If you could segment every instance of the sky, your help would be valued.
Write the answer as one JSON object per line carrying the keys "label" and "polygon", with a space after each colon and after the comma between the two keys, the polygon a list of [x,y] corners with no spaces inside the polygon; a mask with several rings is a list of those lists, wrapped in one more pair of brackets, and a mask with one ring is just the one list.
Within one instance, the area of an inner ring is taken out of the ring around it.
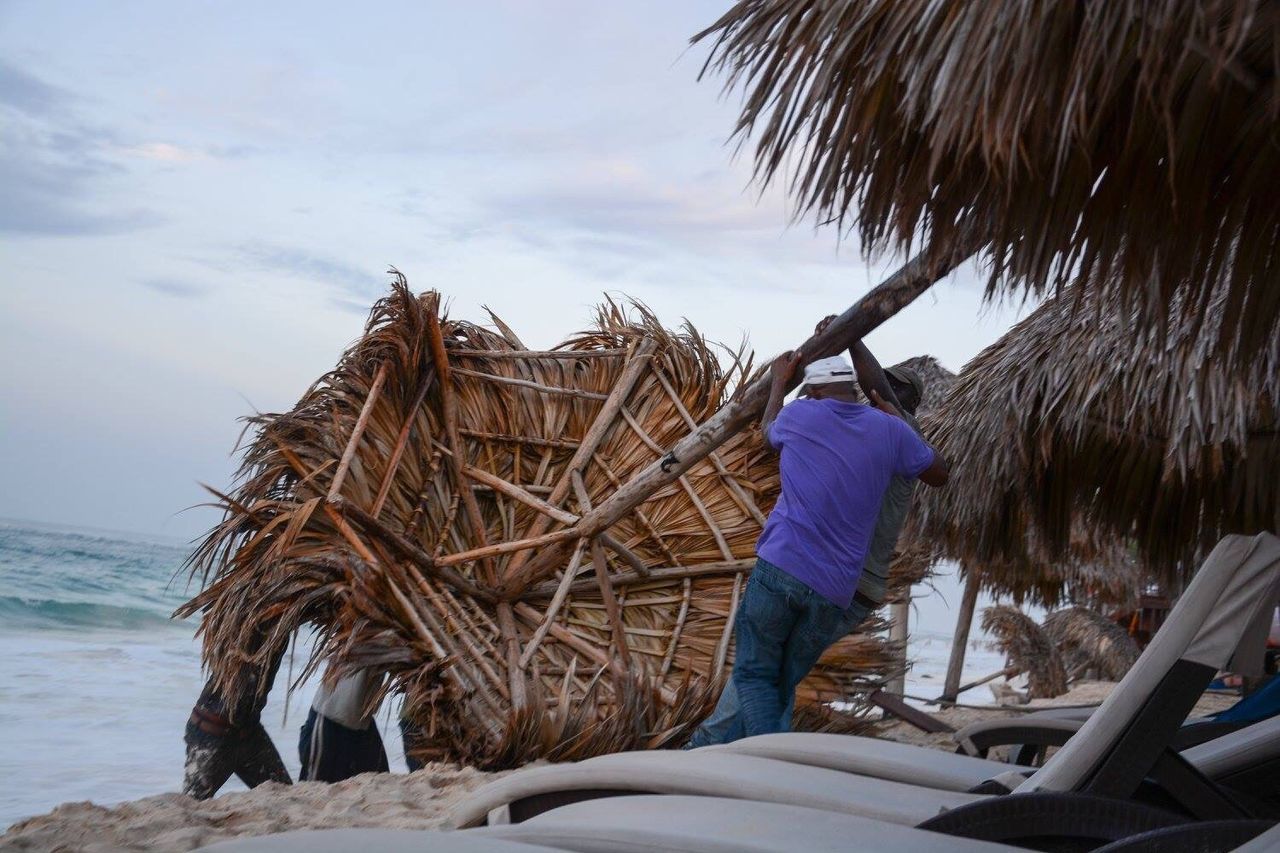
{"label": "sky", "polygon": [[[401,269],[416,290],[439,289],[451,302],[451,315],[480,320],[487,304],[534,347],[549,346],[585,326],[603,293],[642,299],[670,326],[687,318],[710,338],[735,345],[745,337],[763,358],[802,342],[820,317],[846,308],[902,259],[865,259],[854,242],[793,216],[783,187],[760,188],[751,182],[750,158],[729,140],[739,103],[716,78],[698,79],[707,50],[688,41],[723,11],[727,3],[473,2],[449,3],[0,2],[0,516],[193,538],[217,521],[199,484],[228,484],[242,415],[288,409],[360,333],[370,305],[388,290],[387,268]],[[984,306],[978,271],[966,266],[867,338],[885,364],[927,352],[955,371],[1025,313],[1025,306]]]}

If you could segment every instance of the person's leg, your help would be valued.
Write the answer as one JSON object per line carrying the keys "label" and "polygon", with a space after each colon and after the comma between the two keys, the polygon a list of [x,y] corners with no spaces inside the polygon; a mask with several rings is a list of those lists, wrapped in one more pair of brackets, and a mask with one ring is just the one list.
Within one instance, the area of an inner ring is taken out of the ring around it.
{"label": "person's leg", "polygon": [[782,685],[785,646],[799,612],[791,606],[792,585],[804,586],[781,570],[760,559],[752,574],[737,615],[735,664],[732,675],[741,705],[744,737],[777,732],[784,705]]}
{"label": "person's leg", "polygon": [[691,749],[714,744],[728,743],[743,737],[743,726],[739,698],[732,677],[726,683],[712,713],[699,725],[684,748]]}
{"label": "person's leg", "polygon": [[318,715],[314,708],[310,708],[306,719],[300,729],[299,742],[298,748],[300,763],[299,781],[310,781],[312,742],[315,736],[315,729],[318,723]]}
{"label": "person's leg", "polygon": [[269,781],[292,784],[292,780],[277,750],[265,729],[259,721],[244,729],[243,738],[237,752],[235,772],[248,788],[252,788]]}
{"label": "person's leg", "polygon": [[[833,640],[836,631],[841,625],[844,611],[817,593],[809,591],[795,625],[786,642],[783,655],[782,675],[783,707],[794,708],[795,687],[804,679]],[[789,716],[786,721],[788,731],[790,720]]]}
{"label": "person's leg", "polygon": [[[828,648],[836,642],[854,631],[871,614],[871,609],[855,600],[842,614],[832,635],[827,644]],[[795,688],[799,682],[791,686],[788,703],[784,711],[780,726],[780,731],[790,731],[795,703]]]}
{"label": "person's leg", "polygon": [[184,735],[186,754],[182,792],[198,800],[206,800],[214,796],[232,775],[235,764],[235,747],[227,738],[201,730],[195,722],[188,721]]}

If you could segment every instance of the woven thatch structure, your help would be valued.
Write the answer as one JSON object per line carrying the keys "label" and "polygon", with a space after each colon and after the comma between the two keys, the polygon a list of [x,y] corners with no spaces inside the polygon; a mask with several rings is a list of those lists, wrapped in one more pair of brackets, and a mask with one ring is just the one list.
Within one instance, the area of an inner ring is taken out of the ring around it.
{"label": "woven thatch structure", "polygon": [[[384,690],[404,693],[406,714],[427,733],[429,754],[494,768],[540,757],[565,759],[620,749],[659,746],[680,741],[713,702],[732,657],[732,622],[764,519],[779,490],[776,457],[764,450],[756,428],[742,431],[598,536],[573,542],[572,523],[724,403],[750,368],[750,357],[734,352],[728,371],[692,327],[670,332],[641,306],[604,305],[593,330],[575,335],[553,351],[532,352],[495,316],[495,331],[445,317],[437,293],[414,296],[400,277],[391,295],[374,306],[364,337],[286,414],[254,416],[239,481],[220,499],[226,518],[202,543],[191,560],[206,586],[179,614],[202,613],[203,659],[220,692],[234,698],[255,687],[247,674],[265,670],[297,630],[312,626],[319,634],[308,672],[326,662],[332,675],[363,668],[386,674]],[[855,634],[834,646],[801,690],[801,702],[840,699],[884,676],[890,662],[883,640]],[[565,539],[566,557],[540,574],[530,574],[531,559]],[[846,730],[858,715],[832,720],[819,708],[804,716]]]}
{"label": "woven thatch structure", "polygon": [[1121,559],[1114,542],[1130,543],[1142,569],[1167,577],[1195,564],[1195,554],[1226,533],[1280,528],[1280,341],[1247,365],[1231,365],[1209,352],[1217,321],[1172,323],[1162,341],[1135,311],[1101,310],[1086,297],[1082,311],[1071,304],[1077,294],[1069,290],[1063,297],[1049,300],[967,365],[943,407],[927,420],[936,445],[952,462],[954,474],[947,488],[922,495],[918,516],[923,534],[940,542],[949,556],[1011,576],[1060,561],[1068,567],[1113,566]]}
{"label": "woven thatch structure", "polygon": [[1012,607],[998,605],[983,610],[982,629],[993,636],[996,645],[1006,656],[1009,666],[1028,675],[1028,698],[1049,698],[1067,693],[1067,678],[1063,661],[1053,643],[1035,622],[1025,614]]}
{"label": "woven thatch structure", "polygon": [[1280,314],[1280,208],[1274,204],[1274,187],[1280,186],[1280,95],[1275,82],[1280,62],[1280,33],[1273,6],[1264,0],[1035,0],[999,4],[983,0],[742,0],[696,39],[713,44],[708,66],[746,91],[737,130],[742,142],[755,135],[756,174],[766,181],[787,169],[799,209],[855,229],[867,249],[902,248],[923,236],[926,245],[962,245],[990,259],[990,289],[1050,290],[1078,277],[1083,291],[1140,310],[1157,327],[1176,310],[1183,317],[1207,317],[1211,295],[1221,289],[1227,322],[1217,329],[1216,349],[1246,357],[1272,344]]}
{"label": "woven thatch structure", "polygon": [[1137,644],[1121,626],[1094,611],[1079,607],[1073,607],[1048,614],[1042,624],[1043,631],[1060,652],[1069,676],[1075,678],[1090,669],[1096,670],[1102,678],[1115,681],[1122,679],[1139,657],[1140,651]]}

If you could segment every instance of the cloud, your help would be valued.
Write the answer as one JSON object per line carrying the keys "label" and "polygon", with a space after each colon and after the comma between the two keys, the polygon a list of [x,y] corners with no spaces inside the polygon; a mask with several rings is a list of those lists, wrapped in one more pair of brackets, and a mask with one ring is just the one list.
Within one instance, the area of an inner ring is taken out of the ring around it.
{"label": "cloud", "polygon": [[194,162],[211,159],[210,154],[206,151],[193,148],[188,148],[162,142],[151,142],[144,144],[119,148],[119,153],[126,156],[147,160],[173,164]]}
{"label": "cloud", "polygon": [[73,99],[69,92],[58,87],[51,85],[0,59],[0,103],[30,116],[44,116],[61,110]]}
{"label": "cloud", "polygon": [[155,278],[142,281],[141,284],[145,287],[165,295],[178,298],[190,298],[201,297],[209,292],[209,286],[184,280],[169,278]]}
{"label": "cloud", "polygon": [[243,264],[258,270],[281,273],[295,277],[334,285],[353,295],[364,296],[380,292],[383,283],[381,271],[356,266],[335,258],[319,254],[302,248],[255,242],[237,246],[237,255]]}
{"label": "cloud", "polygon": [[135,206],[110,210],[94,209],[106,182],[127,173],[106,155],[116,143],[112,132],[80,121],[70,107],[75,99],[68,93],[10,65],[0,64],[0,117],[6,127],[0,137],[0,232],[59,236],[126,232],[148,227],[162,220],[158,214]]}

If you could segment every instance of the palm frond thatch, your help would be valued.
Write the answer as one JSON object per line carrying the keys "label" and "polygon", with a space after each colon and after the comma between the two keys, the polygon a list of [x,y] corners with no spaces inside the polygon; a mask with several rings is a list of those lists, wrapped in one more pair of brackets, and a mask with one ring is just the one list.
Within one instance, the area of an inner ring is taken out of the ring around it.
{"label": "palm frond thatch", "polygon": [[[391,295],[374,305],[365,334],[289,413],[255,416],[238,483],[219,498],[226,516],[196,550],[190,565],[205,586],[178,614],[202,614],[203,660],[222,695],[233,699],[271,686],[256,680],[296,631],[311,626],[318,635],[306,672],[370,670],[386,676],[376,703],[390,690],[404,694],[406,715],[420,730],[423,753],[486,767],[510,766],[537,758],[565,759],[680,742],[713,702],[732,659],[732,615],[741,595],[763,521],[779,490],[776,458],[763,449],[757,430],[745,430],[595,539],[570,544],[569,556],[542,576],[521,573],[534,549],[550,546],[584,512],[723,404],[752,365],[746,352],[731,353],[727,371],[697,330],[668,331],[644,306],[607,303],[598,312],[595,329],[575,335],[553,351],[530,352],[496,316],[495,331],[445,316],[437,293],[414,296],[398,275]],[[845,699],[854,684],[883,672],[889,661],[883,641],[855,635],[831,651],[804,692],[815,700]]]}
{"label": "palm frond thatch", "polygon": [[1280,27],[1274,6],[1264,0],[1033,0],[1008,4],[981,0],[741,0],[695,40],[711,41],[709,67],[746,92],[735,133],[744,142],[755,135],[755,173],[766,182],[786,171],[799,209],[826,221],[855,225],[864,248],[901,248],[922,237],[926,243],[950,244],[962,229],[977,227],[991,270],[989,289],[1022,288],[1041,293],[1078,276],[1086,292],[1109,295],[1157,324],[1170,314],[1176,291],[1187,288],[1189,298],[1177,305],[1185,317],[1205,317],[1211,291],[1223,287],[1228,321],[1219,328],[1218,351],[1251,353],[1271,342],[1280,316],[1280,213],[1272,189],[1280,184]]}
{"label": "palm frond thatch", "polygon": [[1013,572],[1057,561],[1114,566],[1114,559],[1098,559],[1119,542],[1132,544],[1143,569],[1171,578],[1195,565],[1196,554],[1226,533],[1280,528],[1280,338],[1247,364],[1231,363],[1212,354],[1215,321],[1174,323],[1160,336],[1135,312],[1104,304],[1070,289],[1061,297],[1049,300],[966,366],[943,406],[924,421],[929,436],[952,463],[954,474],[947,488],[922,495],[917,505],[918,534],[936,540],[949,556],[979,567],[1006,565]]}
{"label": "palm frond thatch", "polygon": [[1079,607],[1073,607],[1047,614],[1042,624],[1044,632],[1061,653],[1068,672],[1074,676],[1090,669],[1096,669],[1104,680],[1120,681],[1137,660],[1141,652],[1136,643],[1121,626],[1094,611]]}
{"label": "palm frond thatch", "polygon": [[1028,698],[1051,698],[1067,692],[1066,673],[1062,659],[1054,645],[1037,624],[1029,616],[1012,607],[997,605],[984,610],[981,624],[984,631],[994,636],[996,645],[1012,666],[1028,674]]}

